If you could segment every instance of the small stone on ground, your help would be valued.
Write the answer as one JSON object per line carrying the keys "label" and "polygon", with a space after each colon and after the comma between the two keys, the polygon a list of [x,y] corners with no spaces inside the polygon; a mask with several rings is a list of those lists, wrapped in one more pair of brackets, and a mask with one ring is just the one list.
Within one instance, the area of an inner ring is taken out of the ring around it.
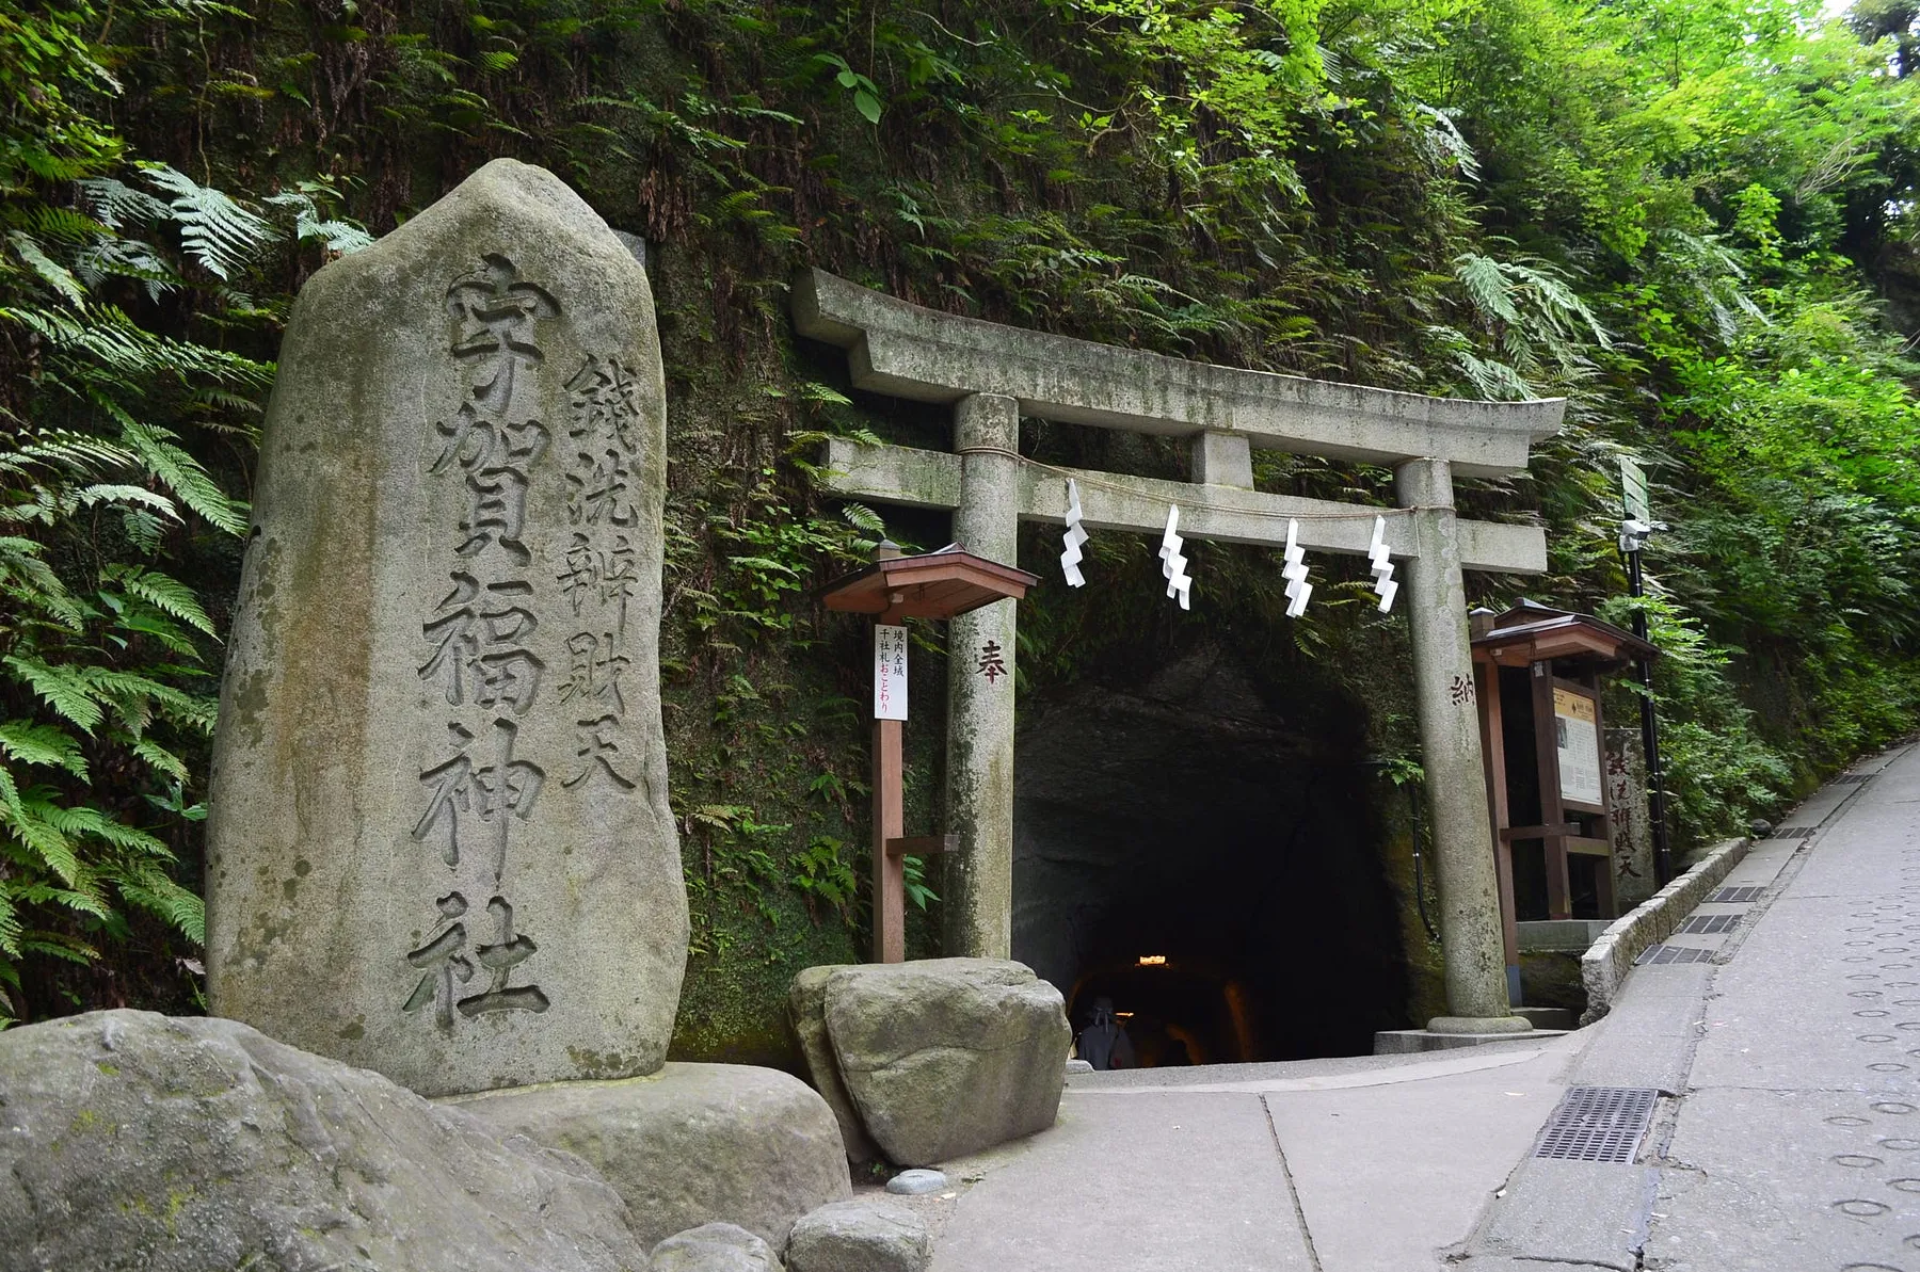
{"label": "small stone on ground", "polygon": [[801,1218],[794,1226],[787,1256],[790,1272],[925,1272],[932,1258],[931,1236],[923,1219],[904,1205],[876,1199],[863,1199],[826,1205]]}
{"label": "small stone on ground", "polygon": [[887,1192],[899,1195],[918,1195],[944,1191],[948,1186],[948,1179],[941,1171],[926,1169],[911,1169],[902,1172],[889,1180],[886,1186]]}

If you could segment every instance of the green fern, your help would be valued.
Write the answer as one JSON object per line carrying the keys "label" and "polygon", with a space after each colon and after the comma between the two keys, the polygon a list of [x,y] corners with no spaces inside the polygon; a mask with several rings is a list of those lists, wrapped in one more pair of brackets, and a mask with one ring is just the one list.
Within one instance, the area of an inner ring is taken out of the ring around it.
{"label": "green fern", "polygon": [[166,164],[143,165],[148,181],[171,197],[168,204],[173,221],[179,228],[184,249],[192,259],[220,280],[227,281],[253,261],[262,248],[280,237],[270,222],[241,206],[220,190],[202,186]]}

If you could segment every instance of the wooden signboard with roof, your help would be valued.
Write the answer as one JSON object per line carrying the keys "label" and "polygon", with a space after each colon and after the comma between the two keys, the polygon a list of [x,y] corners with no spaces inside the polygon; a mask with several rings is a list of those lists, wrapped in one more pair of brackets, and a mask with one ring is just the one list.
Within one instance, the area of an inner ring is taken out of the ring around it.
{"label": "wooden signboard with roof", "polygon": [[904,961],[905,878],[903,857],[942,853],[952,848],[952,835],[904,837],[903,780],[903,728],[906,717],[906,618],[948,619],[1003,599],[1022,599],[1038,577],[975,555],[956,544],[929,554],[906,556],[891,542],[882,542],[870,567],[827,583],[818,594],[829,610],[867,614],[874,619],[875,677],[873,763],[873,962]]}
{"label": "wooden signboard with roof", "polygon": [[1518,953],[1516,922],[1522,918],[1612,918],[1615,912],[1609,800],[1604,772],[1604,725],[1600,693],[1604,677],[1655,651],[1632,633],[1592,617],[1524,601],[1501,615],[1478,609],[1469,617],[1471,635],[1510,987],[1517,993]]}

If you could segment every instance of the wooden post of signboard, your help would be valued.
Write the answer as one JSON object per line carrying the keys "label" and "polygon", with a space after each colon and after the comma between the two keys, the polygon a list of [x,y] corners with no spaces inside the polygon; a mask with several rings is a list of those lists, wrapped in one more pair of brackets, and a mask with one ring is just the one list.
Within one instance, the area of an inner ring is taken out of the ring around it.
{"label": "wooden post of signboard", "polygon": [[[905,595],[888,593],[887,609],[877,615],[871,628],[874,663],[874,726],[872,752],[872,841],[873,961],[887,963],[904,961],[904,862],[887,847],[904,833],[903,733],[906,711],[904,674],[906,653],[905,628],[895,625]],[[899,549],[886,545],[876,559],[899,560]]]}
{"label": "wooden post of signboard", "polygon": [[1531,675],[1534,728],[1540,785],[1542,839],[1548,894],[1549,917],[1553,919],[1571,918],[1565,814],[1562,800],[1553,693],[1554,681],[1552,660],[1544,660],[1531,664]]}
{"label": "wooden post of signboard", "polygon": [[874,723],[873,748],[873,849],[874,940],[873,961],[885,963],[904,962],[904,865],[902,857],[888,851],[889,841],[900,839],[904,833],[903,784],[903,720],[878,718]]}

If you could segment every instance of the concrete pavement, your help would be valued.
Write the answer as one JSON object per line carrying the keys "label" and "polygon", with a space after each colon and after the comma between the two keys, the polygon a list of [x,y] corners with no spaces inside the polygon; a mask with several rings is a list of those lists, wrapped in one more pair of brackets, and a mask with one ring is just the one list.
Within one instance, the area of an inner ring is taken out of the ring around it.
{"label": "concrete pavement", "polygon": [[[1028,1269],[1136,1269],[1140,1272],[1321,1272],[1339,1268],[1432,1268],[1435,1247],[1460,1238],[1530,1144],[1557,1097],[1569,1039],[1542,1047],[1489,1048],[1430,1057],[1390,1057],[1076,1076],[1064,1098],[1059,1125],[1042,1135],[946,1167],[966,1190],[953,1201],[937,1246],[932,1272],[1017,1272]],[[1151,1086],[1141,1078],[1174,1075]]]}
{"label": "concrete pavement", "polygon": [[[1865,763],[1812,798],[1749,855],[1695,913],[1704,920],[1664,941],[1708,961],[1663,963],[1652,950],[1629,975],[1608,1018],[1545,1045],[1510,1043],[1464,1052],[1081,1075],[1071,1078],[1058,1126],[1038,1136],[947,1166],[955,1188],[920,1202],[938,1232],[933,1272],[1115,1272],[1374,1272],[1548,1272],[1579,1267],[1680,1272],[1920,1271],[1920,749],[1901,750]],[[1651,1129],[1631,1162],[1549,1160],[1530,1155],[1549,1115],[1568,1087],[1648,1087],[1661,1093]]]}
{"label": "concrete pavement", "polygon": [[1908,750],[1871,772],[1844,809],[1785,869],[1765,911],[1723,948],[1685,1094],[1661,1157],[1661,1188],[1651,1216],[1645,1266],[1675,1272],[1742,1272],[1746,1269],[1920,1269],[1920,902],[1920,750]]}
{"label": "concrete pavement", "polygon": [[1568,1162],[1526,1157],[1454,1260],[1462,1272],[1603,1268],[1634,1272],[1915,1272],[1920,1269],[1920,1085],[1920,858],[1920,750],[1906,748],[1866,762],[1804,803],[1769,840],[1762,840],[1664,947],[1700,951],[1705,961],[1669,962],[1655,946],[1629,976],[1613,1012],[1597,1026],[1566,1078],[1573,1086],[1650,1088],[1661,1093],[1653,1124],[1632,1163]]}

